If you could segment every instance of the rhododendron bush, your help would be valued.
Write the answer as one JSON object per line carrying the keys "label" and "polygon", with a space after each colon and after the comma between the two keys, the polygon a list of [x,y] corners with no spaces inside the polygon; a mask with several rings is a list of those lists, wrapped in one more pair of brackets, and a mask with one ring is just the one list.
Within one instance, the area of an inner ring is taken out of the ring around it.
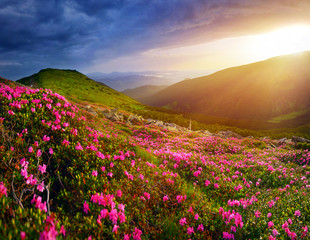
{"label": "rhododendron bush", "polygon": [[208,137],[195,133],[178,133],[152,126],[131,126],[121,123],[113,123],[105,119],[94,119],[61,96],[47,89],[36,89],[0,84],[0,128],[1,132],[0,193],[0,238],[7,239],[296,239],[309,238],[308,228],[310,220],[309,200],[310,184],[309,164],[310,154],[307,150],[298,150],[289,145],[274,146],[273,140],[237,139],[224,139],[217,137]]}

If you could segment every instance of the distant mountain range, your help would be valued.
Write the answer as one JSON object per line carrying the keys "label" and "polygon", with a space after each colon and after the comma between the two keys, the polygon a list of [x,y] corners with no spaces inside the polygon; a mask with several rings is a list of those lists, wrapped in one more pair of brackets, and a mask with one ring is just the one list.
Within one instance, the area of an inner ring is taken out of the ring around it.
{"label": "distant mountain range", "polygon": [[259,62],[223,70],[207,76],[181,81],[166,88],[150,97],[139,100],[147,105],[163,107],[179,111],[209,116],[214,116],[229,119],[243,119],[277,124],[290,122],[291,126],[299,125],[310,121],[310,52],[275,57],[264,61]]}
{"label": "distant mountain range", "polygon": [[139,87],[131,89],[127,89],[121,92],[124,94],[134,99],[139,101],[141,99],[151,96],[160,91],[168,87],[167,85],[162,86],[148,85],[144,85]]}
{"label": "distant mountain range", "polygon": [[168,71],[164,72],[154,71],[145,71],[143,72],[122,72],[102,73],[100,72],[88,73],[87,76],[95,80],[103,83],[118,91],[123,91],[127,89],[131,89],[139,87],[145,85],[153,85],[158,86],[167,85],[171,85],[187,78],[195,76],[201,76],[202,74],[206,74],[206,71],[187,72],[185,71]]}

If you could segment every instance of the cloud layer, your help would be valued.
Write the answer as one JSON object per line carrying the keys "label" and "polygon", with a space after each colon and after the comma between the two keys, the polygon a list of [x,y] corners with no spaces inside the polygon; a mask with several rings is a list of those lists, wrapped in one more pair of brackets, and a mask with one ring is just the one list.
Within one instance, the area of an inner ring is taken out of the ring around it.
{"label": "cloud layer", "polygon": [[37,0],[3,0],[0,7],[0,74],[5,77],[15,79],[35,72],[46,67],[86,69],[96,64],[100,64],[118,57],[124,57],[157,48],[167,48],[202,43],[222,38],[244,35],[262,31],[266,29],[293,23],[310,23],[310,2],[306,0],[295,1],[285,0],[261,0],[257,1],[245,0],[104,0],[51,0],[47,1]]}

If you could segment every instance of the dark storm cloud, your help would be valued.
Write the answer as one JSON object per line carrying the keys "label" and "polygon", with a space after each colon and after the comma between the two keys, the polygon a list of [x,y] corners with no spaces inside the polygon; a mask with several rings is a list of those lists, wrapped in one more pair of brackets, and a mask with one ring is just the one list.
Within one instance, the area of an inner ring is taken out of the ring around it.
{"label": "dark storm cloud", "polygon": [[34,72],[45,67],[74,68],[81,68],[102,61],[158,47],[164,47],[179,46],[210,41],[221,37],[236,36],[254,31],[254,26],[278,25],[285,20],[297,19],[309,21],[309,5],[308,1],[270,0],[253,1],[249,0],[114,0],[28,0],[21,1],[3,0],[0,7],[0,74],[6,77],[15,79]]}

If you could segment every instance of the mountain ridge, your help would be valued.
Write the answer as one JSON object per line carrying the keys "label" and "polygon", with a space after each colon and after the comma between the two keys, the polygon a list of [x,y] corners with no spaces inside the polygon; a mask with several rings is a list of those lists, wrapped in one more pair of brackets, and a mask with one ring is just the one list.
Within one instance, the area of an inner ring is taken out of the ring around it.
{"label": "mountain ridge", "polygon": [[224,117],[234,119],[256,119],[263,120],[267,122],[273,118],[293,112],[306,110],[307,115],[310,108],[310,100],[308,96],[310,89],[309,85],[310,73],[308,66],[310,65],[310,51],[299,54],[281,56],[258,62],[222,70],[212,74],[193,79],[186,80],[176,83],[148,98],[141,99],[142,103],[154,106],[164,107],[185,112]]}

